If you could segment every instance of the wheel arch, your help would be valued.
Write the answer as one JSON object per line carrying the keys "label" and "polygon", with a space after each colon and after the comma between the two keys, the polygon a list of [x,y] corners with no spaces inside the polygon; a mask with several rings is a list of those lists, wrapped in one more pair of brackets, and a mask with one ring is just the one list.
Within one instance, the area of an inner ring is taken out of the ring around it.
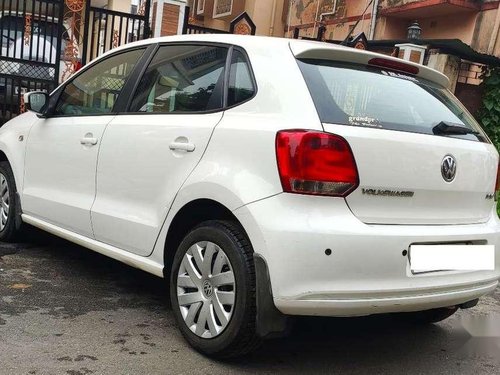
{"label": "wheel arch", "polygon": [[10,164],[9,160],[6,154],[0,149],[0,162],[9,162],[9,164]]}
{"label": "wheel arch", "polygon": [[224,220],[231,221],[237,224],[245,235],[250,243],[250,239],[241,223],[231,210],[223,204],[213,199],[203,198],[199,198],[191,201],[185,204],[177,211],[168,228],[165,241],[163,254],[164,268],[163,272],[165,279],[168,279],[170,270],[175,252],[179,244],[191,229],[205,221],[210,220]]}
{"label": "wheel arch", "polygon": [[18,177],[17,179],[16,173],[8,155],[3,150],[1,146],[0,148],[0,162],[7,162],[10,166],[14,180],[14,181],[16,188],[16,192],[20,191],[19,190]]}
{"label": "wheel arch", "polygon": [[[6,153],[0,148],[0,162],[4,162],[8,163],[10,167],[14,185],[14,193],[16,196],[14,208],[15,212],[14,220],[15,224],[15,228],[19,231],[22,225],[22,221],[21,217],[22,211],[20,198],[17,178],[16,177],[16,173]],[[15,237],[11,237],[11,239]]]}

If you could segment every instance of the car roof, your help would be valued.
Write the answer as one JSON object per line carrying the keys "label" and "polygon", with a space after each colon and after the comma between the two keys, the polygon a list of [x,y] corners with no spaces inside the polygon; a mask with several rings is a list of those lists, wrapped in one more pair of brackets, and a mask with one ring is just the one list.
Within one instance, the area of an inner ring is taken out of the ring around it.
{"label": "car roof", "polygon": [[444,74],[426,66],[386,55],[364,50],[323,42],[262,36],[257,36],[230,34],[185,34],[147,39],[146,39],[123,45],[106,53],[105,55],[111,52],[140,46],[144,46],[157,43],[178,42],[204,42],[229,44],[242,47],[247,50],[256,50],[268,47],[271,50],[279,45],[289,47],[294,56],[298,58],[302,58],[325,59],[366,65],[371,58],[381,58],[395,62],[402,63],[418,68],[419,73],[416,76],[432,81],[444,87],[449,87],[450,83],[449,79]]}

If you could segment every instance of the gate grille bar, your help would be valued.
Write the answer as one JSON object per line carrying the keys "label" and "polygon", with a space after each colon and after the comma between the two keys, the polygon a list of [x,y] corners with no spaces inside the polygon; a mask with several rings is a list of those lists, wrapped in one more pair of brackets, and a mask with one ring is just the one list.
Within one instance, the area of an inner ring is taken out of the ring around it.
{"label": "gate grille bar", "polygon": [[36,90],[52,91],[58,85],[61,56],[61,48],[63,41],[63,22],[64,0],[0,0],[0,125],[22,112],[23,108],[22,94],[27,91]]}
{"label": "gate grille bar", "polygon": [[82,64],[84,65],[95,58],[113,48],[126,43],[150,37],[149,16],[149,8],[150,0],[146,0],[145,15],[133,14],[90,6],[86,9],[84,29],[84,49],[82,59]]}

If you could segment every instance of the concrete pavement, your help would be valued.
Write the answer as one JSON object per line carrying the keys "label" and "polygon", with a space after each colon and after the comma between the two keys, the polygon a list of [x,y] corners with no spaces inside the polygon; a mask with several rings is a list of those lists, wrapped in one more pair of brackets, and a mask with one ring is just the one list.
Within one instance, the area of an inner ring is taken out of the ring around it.
{"label": "concrete pavement", "polygon": [[258,352],[242,359],[224,362],[214,361],[195,352],[186,344],[176,327],[168,301],[168,290],[163,280],[134,269],[80,247],[31,229],[22,244],[0,245],[0,374],[182,374],[285,373],[400,374],[500,374],[500,302],[500,290],[482,300],[476,308],[460,312],[443,323],[421,327],[396,323],[392,316],[339,319],[304,318],[299,320],[291,337],[266,342]]}

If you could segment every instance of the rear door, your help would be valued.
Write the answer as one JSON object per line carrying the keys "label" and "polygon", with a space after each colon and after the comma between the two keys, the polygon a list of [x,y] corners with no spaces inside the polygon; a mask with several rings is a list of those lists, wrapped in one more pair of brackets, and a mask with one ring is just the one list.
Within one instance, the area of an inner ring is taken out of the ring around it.
{"label": "rear door", "polygon": [[102,143],[97,170],[97,195],[92,211],[92,220],[96,239],[128,251],[145,256],[151,252],[169,208],[177,192],[199,161],[208,143],[213,130],[222,117],[225,70],[228,48],[211,45],[164,45],[159,48],[146,69],[131,99],[129,113],[119,115],[109,124]]}
{"label": "rear door", "polygon": [[349,142],[356,160],[360,181],[360,187],[345,199],[353,212],[362,222],[378,224],[463,224],[485,222],[490,216],[494,205],[493,196],[498,165],[498,154],[472,117],[451,93],[439,85],[410,74],[390,70],[386,68],[335,62],[327,60],[301,60],[299,64],[310,89],[325,130],[342,136]]}

